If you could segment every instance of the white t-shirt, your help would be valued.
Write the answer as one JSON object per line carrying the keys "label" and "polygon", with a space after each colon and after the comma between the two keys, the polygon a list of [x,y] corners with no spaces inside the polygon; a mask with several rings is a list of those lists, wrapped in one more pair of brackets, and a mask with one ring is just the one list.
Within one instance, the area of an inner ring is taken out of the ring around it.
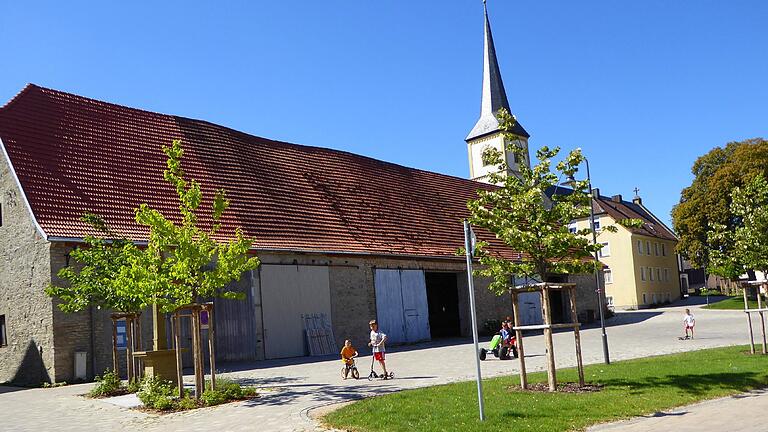
{"label": "white t-shirt", "polygon": [[370,341],[372,345],[373,352],[385,352],[384,344],[378,345],[376,344],[380,344],[386,336],[383,332],[379,330],[378,332],[372,330],[370,333]]}
{"label": "white t-shirt", "polygon": [[688,314],[684,316],[684,324],[688,327],[693,327],[695,323],[695,320],[693,316],[694,315]]}

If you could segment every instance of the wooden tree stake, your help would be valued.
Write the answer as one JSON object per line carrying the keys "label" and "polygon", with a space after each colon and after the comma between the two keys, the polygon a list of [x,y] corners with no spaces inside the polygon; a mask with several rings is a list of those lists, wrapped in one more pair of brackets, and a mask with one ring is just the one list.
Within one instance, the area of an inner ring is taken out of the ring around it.
{"label": "wooden tree stake", "polygon": [[545,284],[541,291],[542,305],[542,309],[545,327],[544,331],[546,348],[547,350],[547,372],[549,389],[552,393],[557,390],[556,368],[555,363],[554,350],[551,324],[552,326],[549,293],[549,287]]}
{"label": "wooden tree stake", "polygon": [[518,356],[520,364],[520,384],[522,389],[528,389],[527,379],[523,341],[523,334],[521,330],[517,329],[521,324],[519,314],[518,294],[514,290],[512,293],[513,303],[513,313],[516,336],[516,341],[518,348]]}
{"label": "wooden tree stake", "polygon": [[578,324],[578,320],[576,308],[576,299],[575,301],[576,289],[574,288],[569,289],[568,293],[570,301],[571,317],[571,323],[576,324],[573,329],[574,333],[576,355],[579,380],[579,385],[583,387],[585,384],[584,373],[581,348],[580,343],[580,329]]}

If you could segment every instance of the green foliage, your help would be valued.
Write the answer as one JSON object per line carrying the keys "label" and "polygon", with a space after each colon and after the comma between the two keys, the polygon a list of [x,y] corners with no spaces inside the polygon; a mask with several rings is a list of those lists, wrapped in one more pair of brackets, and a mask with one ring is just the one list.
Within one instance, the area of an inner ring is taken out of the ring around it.
{"label": "green foliage", "polygon": [[744,273],[747,269],[768,270],[768,183],[763,175],[756,175],[743,186],[734,188],[731,194],[731,200],[730,209],[734,223],[730,228],[722,224],[714,224],[708,235],[708,240],[712,244],[719,245],[710,251],[710,260],[709,271],[715,274],[733,279]]}
{"label": "green foliage", "polygon": [[122,276],[125,280],[133,282],[143,296],[166,312],[197,301],[201,298],[221,297],[242,299],[242,293],[227,290],[226,285],[240,278],[244,272],[254,269],[260,264],[257,257],[247,257],[252,241],[245,237],[241,229],[237,229],[232,240],[218,241],[221,217],[230,204],[223,190],[216,192],[209,212],[202,212],[211,216],[210,228],[204,229],[199,226],[198,212],[203,201],[203,195],[199,184],[195,180],[187,181],[180,164],[183,153],[180,141],[174,141],[172,146],[162,148],[168,157],[164,178],[176,188],[180,204],[179,209],[183,221],[179,224],[169,219],[158,211],[143,203],[136,211],[136,222],[150,228],[149,242],[144,254],[134,261]]}
{"label": "green foliage", "polygon": [[214,390],[208,389],[202,393],[201,398],[202,402],[207,406],[212,406],[222,404],[227,402],[227,397],[224,392],[218,389]]}
{"label": "green foliage", "polygon": [[161,410],[167,410],[173,408],[174,404],[173,398],[175,393],[176,387],[169,381],[161,379],[160,377],[155,376],[153,377],[146,377],[142,382],[137,395],[145,407]]}
{"label": "green foliage", "polygon": [[[680,239],[676,250],[696,267],[705,268],[711,273],[728,278],[733,278],[735,273],[744,267],[744,263],[735,260],[731,253],[735,245],[730,235],[712,235],[708,233],[714,229],[722,233],[732,232],[741,224],[741,220],[734,214],[731,206],[733,190],[746,184],[757,175],[768,175],[768,141],[759,138],[738,142],[731,142],[723,148],[718,147],[697,159],[692,168],[694,179],[690,186],[681,191],[680,201],[672,210],[673,226]],[[712,260],[712,251],[715,251],[714,264]]]}
{"label": "green foliage", "polygon": [[198,401],[192,397],[187,395],[183,398],[178,399],[176,403],[178,409],[183,410],[195,409],[199,407]]}
{"label": "green foliage", "polygon": [[126,387],[126,390],[130,393],[135,393],[139,391],[141,387],[142,381],[142,380],[135,378],[130,381]]}
{"label": "green foliage", "polygon": [[85,245],[75,248],[70,254],[70,258],[79,265],[68,266],[59,270],[57,274],[65,283],[61,285],[51,284],[46,288],[46,294],[61,300],[58,306],[63,312],[77,312],[93,306],[126,312],[136,312],[141,310],[143,303],[139,297],[131,293],[133,285],[130,281],[122,280],[118,282],[118,275],[131,259],[141,253],[130,240],[116,236],[102,218],[89,212],[79,218],[90,225],[100,236],[89,235],[84,238]]}
{"label": "green foliage", "polygon": [[741,223],[733,232],[735,251],[747,268],[759,270],[764,272],[768,272],[768,182],[763,175],[757,175],[743,187],[737,187],[732,194],[731,210],[734,215]]}
{"label": "green foliage", "polygon": [[[546,192],[551,188],[558,185],[559,178],[570,178],[577,173],[579,164],[585,159],[580,150],[574,150],[556,165],[557,174],[551,171],[551,160],[559,154],[559,148],[551,149],[543,147],[536,154],[538,163],[530,169],[524,162],[519,165],[520,176],[504,175],[507,167],[500,152],[488,156],[489,160],[498,166],[498,172],[489,175],[489,181],[502,186],[496,189],[478,191],[478,199],[469,202],[470,221],[473,225],[487,229],[512,250],[522,252],[521,258],[514,262],[495,254],[486,242],[478,241],[477,250],[482,266],[476,273],[494,279],[488,288],[497,293],[507,292],[509,282],[513,276],[546,277],[550,274],[586,273],[593,272],[599,264],[590,258],[603,246],[591,242],[591,229],[582,229],[575,233],[568,232],[568,224],[572,221],[588,217],[590,213],[591,198],[587,181],[577,181],[571,185],[574,193],[553,195],[551,201],[547,199]],[[509,132],[514,128],[515,120],[509,113],[502,109],[498,117],[508,145],[507,150],[518,155],[518,160],[524,160],[524,149],[515,144],[515,137]]]}
{"label": "green foliage", "polygon": [[98,384],[90,390],[89,395],[91,397],[105,397],[124,393],[125,391],[122,385],[120,378],[116,372],[108,370],[101,376],[96,376],[95,379]]}

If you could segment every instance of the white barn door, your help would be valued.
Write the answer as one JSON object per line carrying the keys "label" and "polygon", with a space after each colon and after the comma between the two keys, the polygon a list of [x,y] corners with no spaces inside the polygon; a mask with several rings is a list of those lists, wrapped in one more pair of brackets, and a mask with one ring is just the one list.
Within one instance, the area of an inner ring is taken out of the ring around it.
{"label": "white barn door", "polygon": [[393,343],[409,343],[430,340],[430,335],[426,287],[424,271],[418,270],[377,269],[375,275],[375,284],[377,311],[377,317],[380,327],[388,336],[388,340]]}
{"label": "white barn door", "polygon": [[305,356],[305,337],[301,315],[311,313],[324,313],[331,319],[331,311],[329,273],[328,267],[318,266],[272,265],[262,265],[260,268],[264,337],[265,358],[269,359]]}

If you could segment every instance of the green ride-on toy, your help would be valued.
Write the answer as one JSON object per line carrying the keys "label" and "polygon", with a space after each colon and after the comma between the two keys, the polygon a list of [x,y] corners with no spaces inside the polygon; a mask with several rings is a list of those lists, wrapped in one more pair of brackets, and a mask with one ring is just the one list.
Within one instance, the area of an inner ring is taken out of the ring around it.
{"label": "green ride-on toy", "polygon": [[491,352],[493,355],[501,360],[507,360],[511,358],[516,358],[518,355],[515,336],[511,336],[507,341],[503,341],[501,334],[496,334],[491,340],[487,349],[485,348],[480,348],[479,357],[482,361],[486,360],[488,352]]}

